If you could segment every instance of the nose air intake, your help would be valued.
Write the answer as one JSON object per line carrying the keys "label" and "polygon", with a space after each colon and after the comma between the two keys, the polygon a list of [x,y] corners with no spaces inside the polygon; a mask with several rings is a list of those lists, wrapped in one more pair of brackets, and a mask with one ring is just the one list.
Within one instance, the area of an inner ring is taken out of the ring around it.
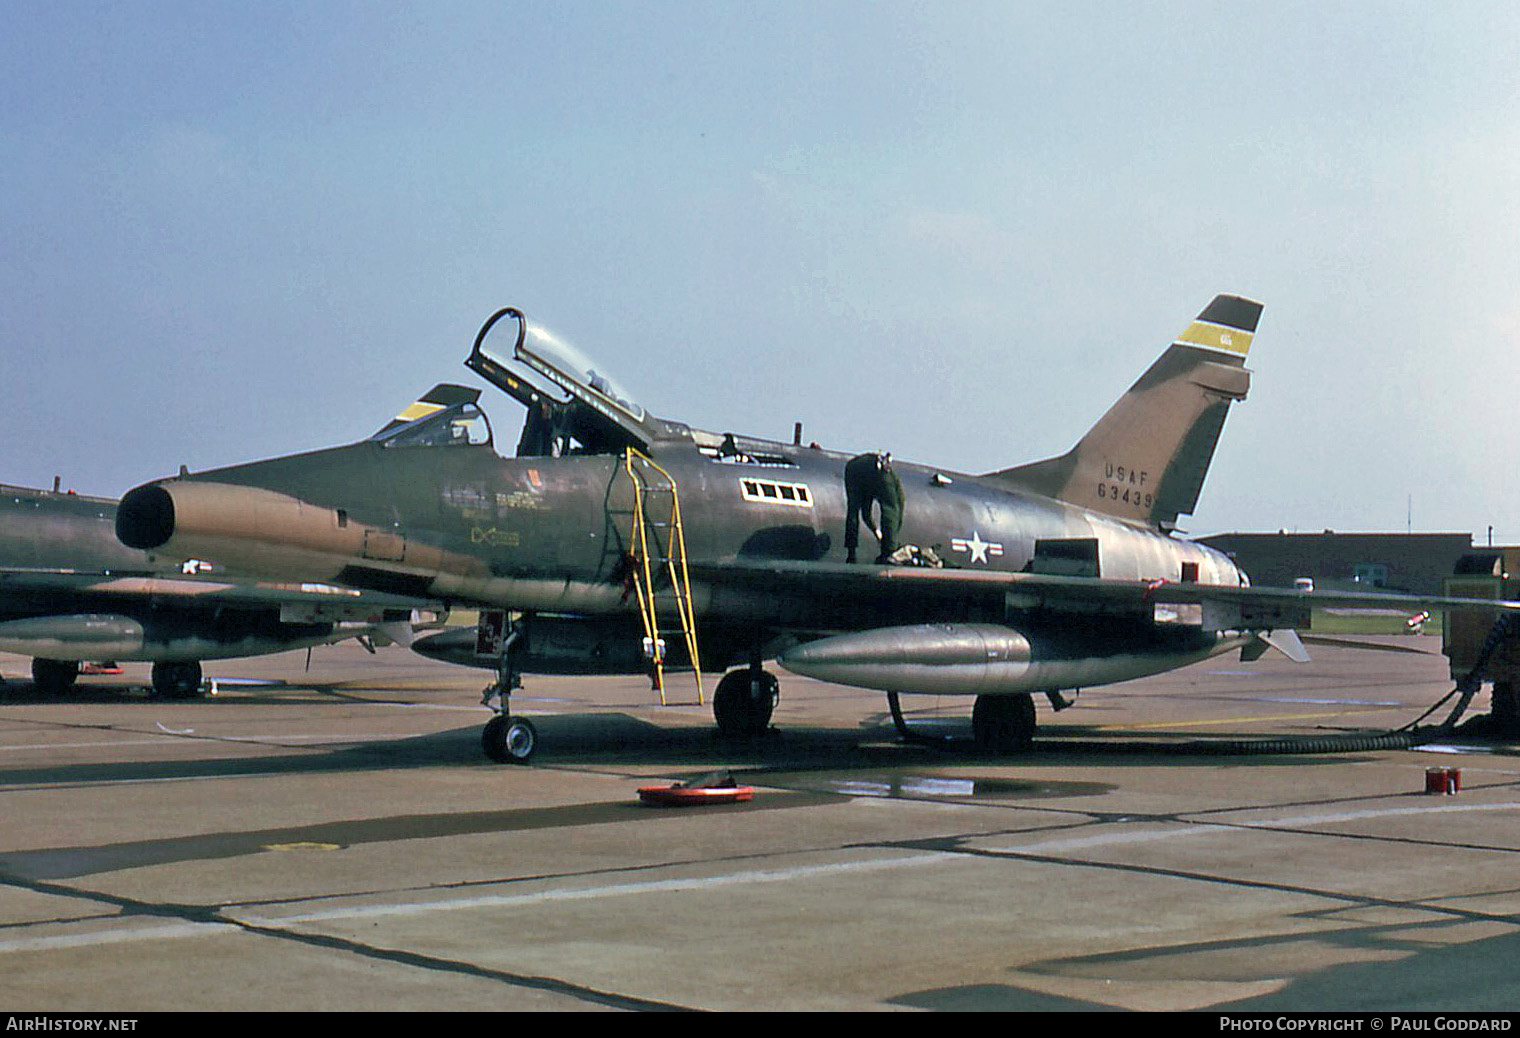
{"label": "nose air intake", "polygon": [[172,495],[161,486],[154,484],[133,489],[123,498],[118,508],[116,520],[116,532],[119,540],[127,546],[141,550],[154,550],[166,544],[173,535],[175,528],[175,510]]}

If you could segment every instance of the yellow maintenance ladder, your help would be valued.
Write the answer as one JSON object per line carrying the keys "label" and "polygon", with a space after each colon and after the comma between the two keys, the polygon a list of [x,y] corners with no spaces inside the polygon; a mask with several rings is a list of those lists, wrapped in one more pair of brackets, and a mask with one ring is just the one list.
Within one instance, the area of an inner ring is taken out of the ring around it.
{"label": "yellow maintenance ladder", "polygon": [[[662,705],[667,705],[664,678],[665,651],[659,623],[662,606],[667,614],[673,612],[683,634],[695,677],[699,704],[704,702],[694,614],[677,486],[671,476],[644,453],[629,447],[622,459],[633,489],[632,527],[629,550],[633,582],[645,635],[644,650],[653,667],[653,681]],[[668,518],[660,519],[665,499],[669,502]]]}

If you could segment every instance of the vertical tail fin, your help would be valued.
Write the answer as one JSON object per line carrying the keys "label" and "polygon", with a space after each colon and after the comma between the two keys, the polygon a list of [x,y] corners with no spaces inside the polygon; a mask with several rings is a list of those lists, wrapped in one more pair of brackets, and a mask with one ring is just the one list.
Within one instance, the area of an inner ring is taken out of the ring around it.
{"label": "vertical tail fin", "polygon": [[1217,296],[1071,451],[1061,456],[1000,471],[991,475],[1058,500],[1122,518],[1143,521],[1167,530],[1175,527],[1178,514],[1192,514],[1231,402],[1245,398],[1251,377],[1244,364],[1263,306],[1236,296]]}

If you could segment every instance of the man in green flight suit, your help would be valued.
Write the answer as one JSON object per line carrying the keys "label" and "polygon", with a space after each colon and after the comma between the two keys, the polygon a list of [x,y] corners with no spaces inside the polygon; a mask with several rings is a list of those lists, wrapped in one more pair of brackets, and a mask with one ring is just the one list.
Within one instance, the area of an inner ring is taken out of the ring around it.
{"label": "man in green flight suit", "polygon": [[[902,485],[892,468],[890,452],[861,454],[851,459],[845,466],[847,512],[844,542],[849,563],[855,563],[859,536],[859,524],[862,519],[879,539],[881,549],[875,562],[884,564],[897,549],[897,537],[902,523],[904,495]],[[872,521],[872,504],[880,505],[880,527]]]}

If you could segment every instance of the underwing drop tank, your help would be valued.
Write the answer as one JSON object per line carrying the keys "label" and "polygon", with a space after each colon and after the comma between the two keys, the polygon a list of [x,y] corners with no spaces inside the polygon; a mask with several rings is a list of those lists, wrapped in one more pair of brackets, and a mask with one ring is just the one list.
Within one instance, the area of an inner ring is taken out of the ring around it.
{"label": "underwing drop tank", "polygon": [[783,653],[777,662],[792,672],[827,682],[880,690],[922,694],[982,694],[1027,691],[1033,653],[1028,639],[1016,629],[990,624],[925,624],[882,628],[831,637],[799,645]]}
{"label": "underwing drop tank", "polygon": [[1240,643],[1239,637],[1195,628],[1164,632],[1155,628],[1132,637],[1102,637],[1099,631],[1072,631],[1035,637],[1017,629],[995,624],[963,623],[888,627],[830,637],[793,647],[777,657],[780,665],[795,673],[828,682],[890,692],[936,695],[1003,695],[1085,688],[1152,675],[1212,656]]}

